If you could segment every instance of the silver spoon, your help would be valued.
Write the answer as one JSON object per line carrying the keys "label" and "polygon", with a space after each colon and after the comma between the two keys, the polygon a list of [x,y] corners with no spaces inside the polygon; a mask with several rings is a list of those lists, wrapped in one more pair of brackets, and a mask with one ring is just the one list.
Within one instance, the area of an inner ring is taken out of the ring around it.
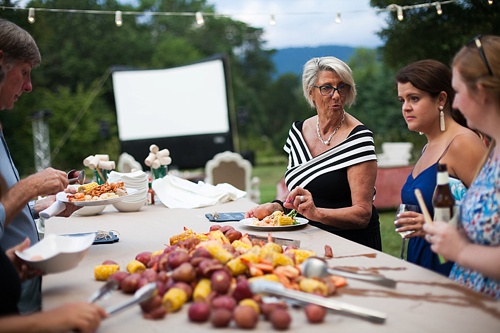
{"label": "silver spoon", "polygon": [[310,257],[303,262],[302,267],[302,274],[307,277],[323,277],[329,275],[336,275],[344,277],[349,278],[355,279],[380,285],[385,287],[394,288],[396,287],[397,281],[381,276],[377,275],[367,274],[362,274],[350,272],[341,269],[328,267],[328,264],[323,259],[316,257]]}
{"label": "silver spoon", "polygon": [[78,170],[71,170],[67,173],[69,184],[74,184],[79,183],[77,184],[83,185],[85,182],[86,178],[84,170],[76,171]]}
{"label": "silver spoon", "polygon": [[145,285],[136,291],[132,298],[122,303],[112,307],[106,310],[109,315],[114,314],[131,306],[138,303],[141,303],[153,297],[157,289],[157,285],[156,282],[152,282]]}

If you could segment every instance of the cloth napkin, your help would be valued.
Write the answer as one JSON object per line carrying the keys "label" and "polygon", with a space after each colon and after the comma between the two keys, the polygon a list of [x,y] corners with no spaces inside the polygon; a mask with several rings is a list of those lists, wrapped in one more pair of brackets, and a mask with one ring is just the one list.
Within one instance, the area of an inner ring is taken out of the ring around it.
{"label": "cloth napkin", "polygon": [[229,184],[225,183],[219,184],[215,186],[201,181],[195,183],[172,175],[168,175],[164,177],[153,181],[152,186],[156,194],[164,205],[170,208],[197,208],[215,205],[239,199],[245,196],[246,192],[240,190]]}

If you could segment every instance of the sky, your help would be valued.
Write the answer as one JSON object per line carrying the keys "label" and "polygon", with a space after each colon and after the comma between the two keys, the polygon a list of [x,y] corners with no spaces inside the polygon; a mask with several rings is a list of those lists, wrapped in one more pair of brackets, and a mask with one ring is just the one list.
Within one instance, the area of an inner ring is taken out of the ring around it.
{"label": "sky", "polygon": [[[266,47],[279,49],[289,47],[311,47],[325,45],[336,45],[358,47],[376,47],[382,45],[382,41],[375,33],[386,26],[387,12],[379,12],[374,8],[370,7],[369,0],[208,0],[207,2],[214,5],[217,13],[226,14],[232,18],[246,23],[252,26],[263,28],[265,32],[264,38],[267,42]],[[342,20],[339,25],[334,21],[340,11]],[[275,17],[276,25],[270,25],[271,14]]]}

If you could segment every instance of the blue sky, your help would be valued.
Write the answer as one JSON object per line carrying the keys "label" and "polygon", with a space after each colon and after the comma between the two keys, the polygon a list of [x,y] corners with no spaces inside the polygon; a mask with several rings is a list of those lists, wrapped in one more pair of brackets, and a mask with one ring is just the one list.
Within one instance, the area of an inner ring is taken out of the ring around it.
{"label": "blue sky", "polygon": [[[268,47],[273,48],[331,45],[341,45],[357,47],[374,47],[382,45],[382,41],[375,33],[386,26],[387,12],[378,13],[375,8],[370,7],[369,0],[209,0],[206,2],[214,4],[217,12],[228,14],[233,18],[247,23],[253,26],[264,28]],[[335,23],[335,19],[339,11],[342,19],[340,24]],[[271,16],[273,14],[276,22],[275,26],[270,25]]]}

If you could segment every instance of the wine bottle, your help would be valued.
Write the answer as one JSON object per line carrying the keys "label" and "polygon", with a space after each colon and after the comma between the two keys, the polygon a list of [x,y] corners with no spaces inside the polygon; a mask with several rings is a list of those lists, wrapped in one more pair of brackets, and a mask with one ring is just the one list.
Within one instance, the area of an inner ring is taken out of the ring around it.
{"label": "wine bottle", "polygon": [[446,164],[439,163],[437,167],[437,184],[435,190],[433,194],[432,202],[434,209],[434,221],[442,221],[449,222],[453,218],[454,210],[455,200],[451,191],[449,181],[449,177]]}

